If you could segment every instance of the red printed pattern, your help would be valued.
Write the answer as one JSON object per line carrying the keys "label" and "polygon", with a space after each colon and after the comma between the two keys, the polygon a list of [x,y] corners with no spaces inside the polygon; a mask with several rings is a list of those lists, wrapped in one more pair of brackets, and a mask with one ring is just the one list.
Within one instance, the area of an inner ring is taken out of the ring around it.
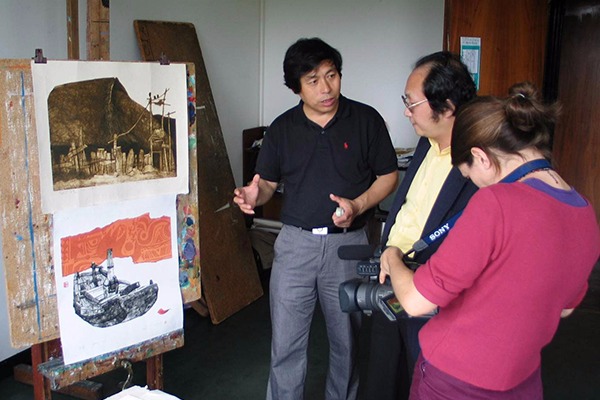
{"label": "red printed pattern", "polygon": [[114,258],[131,257],[134,263],[155,262],[172,257],[171,240],[171,227],[170,218],[165,216],[151,220],[148,213],[136,218],[118,220],[105,227],[97,228],[89,232],[61,239],[62,273],[65,276],[88,269],[93,262],[99,265],[106,260],[107,249],[112,248]]}

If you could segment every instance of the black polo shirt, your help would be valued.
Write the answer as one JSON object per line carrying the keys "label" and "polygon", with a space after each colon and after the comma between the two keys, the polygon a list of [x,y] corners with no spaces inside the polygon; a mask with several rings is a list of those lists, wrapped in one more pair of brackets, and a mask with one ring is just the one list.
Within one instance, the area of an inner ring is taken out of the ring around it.
{"label": "black polo shirt", "polygon": [[[282,223],[309,229],[316,227],[333,227],[332,216],[338,204],[329,198],[330,193],[350,199],[356,198],[368,189],[378,175],[384,175],[397,170],[397,160],[391,140],[383,119],[375,109],[367,105],[340,96],[338,110],[330,122],[323,128],[308,119],[303,111],[303,102],[279,116],[268,128],[264,138],[257,162],[256,171],[263,179],[274,182],[283,182],[284,188],[281,218]],[[352,227],[362,227],[370,215],[368,211],[354,220]]]}

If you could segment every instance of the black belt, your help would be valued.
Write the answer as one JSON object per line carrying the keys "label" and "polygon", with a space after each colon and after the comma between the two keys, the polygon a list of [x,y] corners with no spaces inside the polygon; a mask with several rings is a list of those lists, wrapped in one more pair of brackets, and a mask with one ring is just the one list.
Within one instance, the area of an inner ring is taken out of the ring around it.
{"label": "black belt", "polygon": [[324,228],[327,228],[327,234],[336,234],[350,232],[365,228],[363,227],[365,226],[358,226],[346,228],[342,228],[335,226],[333,227],[329,227],[313,228],[297,227],[301,229],[301,230],[310,232],[314,234],[326,234],[324,233],[318,233],[314,232]]}

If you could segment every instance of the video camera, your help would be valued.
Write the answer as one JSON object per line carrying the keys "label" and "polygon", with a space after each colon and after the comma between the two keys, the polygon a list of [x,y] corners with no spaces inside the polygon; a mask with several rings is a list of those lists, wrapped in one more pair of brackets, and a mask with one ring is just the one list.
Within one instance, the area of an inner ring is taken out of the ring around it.
{"label": "video camera", "polygon": [[364,278],[357,278],[343,282],[339,287],[339,295],[341,310],[348,313],[357,311],[361,311],[370,316],[373,311],[382,311],[390,321],[395,321],[399,317],[406,314],[394,294],[393,289],[388,279],[385,284],[379,284],[378,279],[380,268],[380,258],[382,250],[380,246],[360,245],[350,245],[346,246],[340,246],[338,250],[338,258],[346,260],[359,260],[357,264],[357,274]]}

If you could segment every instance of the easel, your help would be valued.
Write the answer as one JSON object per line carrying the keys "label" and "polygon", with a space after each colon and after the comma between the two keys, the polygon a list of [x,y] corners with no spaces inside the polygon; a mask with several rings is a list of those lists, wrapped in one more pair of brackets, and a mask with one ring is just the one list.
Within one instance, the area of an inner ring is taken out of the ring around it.
{"label": "easel", "polygon": [[[0,209],[3,219],[2,236],[3,240],[4,266],[6,270],[11,336],[13,347],[31,346],[32,356],[31,382],[34,387],[34,400],[51,400],[51,390],[56,390],[121,367],[123,361],[134,362],[146,360],[147,383],[150,388],[161,389],[163,384],[162,373],[162,353],[183,346],[183,331],[177,331],[89,361],[65,366],[60,358],[56,358],[60,353],[56,298],[53,275],[51,235],[52,215],[42,214],[38,173],[39,163],[34,112],[30,60],[0,60],[0,92],[10,104],[9,109],[0,109],[0,155],[10,170],[0,182]],[[178,230],[190,228],[197,232],[192,236],[197,249],[200,245],[196,226],[190,226],[198,223],[197,156],[196,146],[189,147],[190,180],[190,194],[178,196],[177,208]],[[200,257],[196,257],[187,267],[188,281],[181,293],[185,303],[200,299]],[[194,64],[188,64],[188,81],[193,82],[195,78]],[[194,84],[187,84],[191,99],[195,97]],[[36,61],[44,62],[42,51],[36,50]],[[189,135],[196,136],[196,124],[190,124]],[[77,388],[72,386],[67,392],[77,395]]]}
{"label": "easel", "polygon": [[[32,367],[28,369],[20,365],[19,376],[15,376],[15,380],[34,385],[34,400],[46,400],[51,399],[51,392],[55,391],[73,396],[77,398],[94,400],[103,398],[102,385],[88,380],[87,379],[110,372],[118,368],[125,368],[128,372],[128,381],[132,377],[131,364],[140,361],[146,361],[146,384],[151,389],[163,389],[163,353],[180,347],[184,345],[183,331],[178,331],[137,345],[95,358],[90,361],[64,365],[61,358],[52,358],[56,351],[57,340],[32,345]],[[153,356],[148,357],[148,351],[152,351]]]}
{"label": "easel", "polygon": [[[37,388],[44,388],[44,393],[36,394],[36,386],[34,382],[34,399],[50,399],[47,389],[56,390],[67,388],[67,392],[75,395],[84,393],[82,386],[86,388],[90,386],[86,379],[112,371],[117,368],[125,368],[129,374],[128,380],[131,378],[131,364],[140,361],[146,361],[146,383],[150,389],[163,389],[163,366],[162,361],[163,353],[183,346],[183,331],[177,331],[125,349],[98,357],[91,361],[71,364],[65,366],[60,358],[49,360],[38,364],[37,369],[43,380],[43,384],[38,384]],[[151,357],[147,357],[149,350],[153,352]],[[70,387],[75,384],[79,384],[76,389]],[[44,344],[38,346],[43,348]]]}

